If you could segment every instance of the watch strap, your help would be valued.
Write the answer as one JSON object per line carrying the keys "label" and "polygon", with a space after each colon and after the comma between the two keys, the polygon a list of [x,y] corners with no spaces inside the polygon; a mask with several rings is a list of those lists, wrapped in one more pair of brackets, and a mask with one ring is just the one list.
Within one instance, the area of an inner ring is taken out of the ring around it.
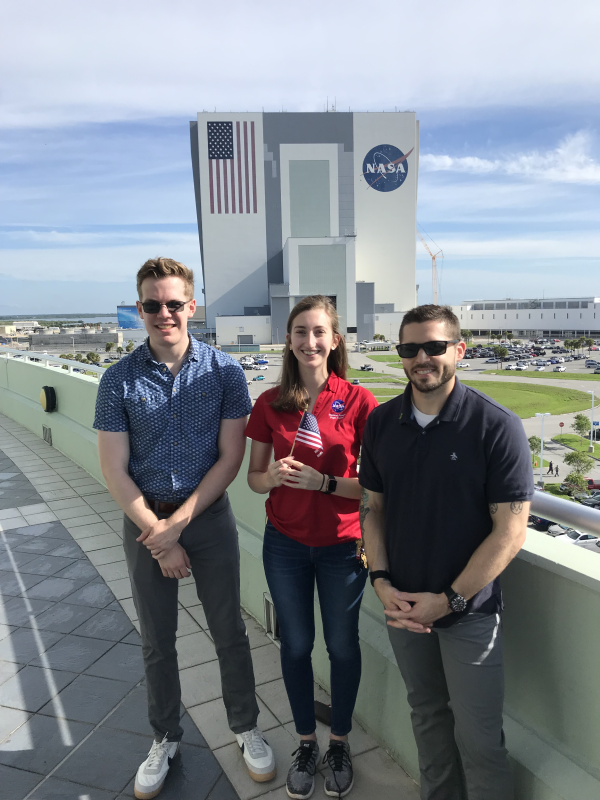
{"label": "watch strap", "polygon": [[370,580],[373,587],[376,579],[381,578],[391,581],[391,575],[388,571],[382,570],[376,570],[369,573]]}
{"label": "watch strap", "polygon": [[337,487],[337,481],[334,475],[327,475],[328,480],[325,493],[330,494],[334,492]]}

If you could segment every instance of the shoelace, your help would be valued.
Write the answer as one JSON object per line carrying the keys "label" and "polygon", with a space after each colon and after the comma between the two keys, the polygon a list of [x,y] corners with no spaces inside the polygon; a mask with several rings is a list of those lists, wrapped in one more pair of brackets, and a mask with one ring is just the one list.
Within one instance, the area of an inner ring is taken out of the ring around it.
{"label": "shoelace", "polygon": [[241,735],[245,745],[250,754],[253,758],[266,755],[266,750],[264,741],[257,728],[242,733]]}
{"label": "shoelace", "polygon": [[342,790],[338,782],[337,773],[342,771],[345,766],[351,766],[348,748],[341,742],[331,742],[329,748],[323,758],[323,764],[327,763],[331,770],[335,781],[338,792],[340,798]]}
{"label": "shoelace", "polygon": [[147,765],[147,769],[153,769],[159,767],[161,762],[166,755],[168,746],[170,744],[165,736],[161,742],[154,741],[148,756]]}
{"label": "shoelace", "polygon": [[309,774],[314,774],[316,770],[316,760],[314,756],[316,745],[310,744],[305,744],[301,745],[291,754],[292,756],[297,755],[293,765],[298,772],[309,772],[308,768],[311,761],[315,761],[313,765],[313,771]]}

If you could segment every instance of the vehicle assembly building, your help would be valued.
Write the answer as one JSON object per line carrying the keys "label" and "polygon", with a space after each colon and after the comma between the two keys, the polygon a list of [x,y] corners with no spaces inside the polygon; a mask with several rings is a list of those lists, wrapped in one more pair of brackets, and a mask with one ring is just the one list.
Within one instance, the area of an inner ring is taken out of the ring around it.
{"label": "vehicle assembly building", "polygon": [[190,125],[193,172],[204,283],[207,328],[216,328],[217,344],[254,344],[283,343],[288,313],[300,298],[317,292],[334,298],[347,341],[372,339],[376,316],[385,333],[397,332],[402,313],[416,304],[416,244],[415,240],[419,142],[418,122],[414,112],[382,113],[201,113]]}

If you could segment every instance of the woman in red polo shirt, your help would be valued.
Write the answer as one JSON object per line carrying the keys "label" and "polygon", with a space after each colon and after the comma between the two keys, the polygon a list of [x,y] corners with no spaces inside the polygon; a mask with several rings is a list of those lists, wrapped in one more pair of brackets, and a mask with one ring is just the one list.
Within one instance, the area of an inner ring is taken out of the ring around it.
{"label": "woman in red polo shirt", "polygon": [[[311,656],[314,640],[314,587],[316,579],[325,639],[331,665],[331,739],[326,758],[331,770],[324,783],[327,795],[342,797],[352,788],[353,776],[347,740],[361,675],[361,657],[358,634],[358,615],[367,574],[356,545],[360,537],[357,464],[366,417],[378,403],[369,391],[346,381],[347,355],[335,308],[329,299],[320,295],[303,298],[290,313],[280,385],[258,397],[245,433],[252,441],[248,481],[252,491],[270,495],[266,503],[267,517],[262,558],[280,629],[282,672],[300,743],[285,785],[290,798],[305,798],[312,794],[318,755]],[[316,419],[322,445],[313,436],[295,438],[305,409]]]}

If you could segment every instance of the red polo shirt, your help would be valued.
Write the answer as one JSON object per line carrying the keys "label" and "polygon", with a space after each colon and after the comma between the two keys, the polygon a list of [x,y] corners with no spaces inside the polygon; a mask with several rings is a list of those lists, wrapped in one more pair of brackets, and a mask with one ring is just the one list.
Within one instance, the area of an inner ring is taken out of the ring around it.
{"label": "red polo shirt", "polygon": [[[330,373],[327,384],[318,397],[312,412],[317,420],[323,445],[323,454],[319,457],[309,445],[296,441],[293,455],[297,460],[323,473],[339,477],[357,478],[357,464],[364,428],[368,415],[378,404],[372,393]],[[266,505],[267,516],[277,530],[302,543],[311,546],[326,546],[361,537],[358,511],[359,501],[319,492],[281,486],[271,490]],[[275,411],[269,404],[277,397],[279,389],[275,387],[259,396],[252,411],[246,431],[247,438],[273,445],[275,461],[288,456],[302,417],[302,412]]]}

